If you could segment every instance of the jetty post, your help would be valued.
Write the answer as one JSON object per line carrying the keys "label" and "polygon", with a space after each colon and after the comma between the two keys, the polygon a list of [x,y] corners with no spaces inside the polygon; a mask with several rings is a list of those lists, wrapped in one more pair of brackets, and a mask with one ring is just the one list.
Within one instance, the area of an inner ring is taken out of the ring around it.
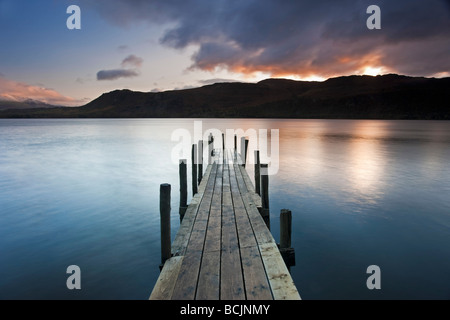
{"label": "jetty post", "polygon": [[291,266],[295,266],[295,250],[291,246],[292,224],[292,214],[291,210],[287,209],[282,209],[280,213],[280,240],[279,249],[285,263],[289,271]]}
{"label": "jetty post", "polygon": [[266,224],[268,229],[270,230],[270,221],[269,200],[269,185],[268,168],[268,164],[262,164],[260,165],[261,171],[260,169],[261,179],[261,212],[260,212]]}
{"label": "jetty post", "polygon": [[213,145],[214,141],[214,137],[211,132],[208,138],[208,164],[212,164],[212,158],[214,155],[214,150]]}
{"label": "jetty post", "polygon": [[187,160],[185,159],[180,159],[179,164],[179,172],[180,194],[180,204],[179,208],[180,222],[183,220],[185,212],[186,212],[187,208]]}
{"label": "jetty post", "polygon": [[161,241],[161,266],[163,266],[166,260],[171,259],[171,225],[170,221],[171,201],[171,185],[166,183],[160,185],[160,205]]}
{"label": "jetty post", "polygon": [[203,173],[203,140],[199,140],[198,143],[198,185],[200,184],[202,179]]}
{"label": "jetty post", "polygon": [[192,188],[193,192],[192,194],[193,196],[198,193],[197,176],[197,145],[193,143],[192,148],[191,158],[192,162]]}
{"label": "jetty post", "polygon": [[247,153],[249,140],[244,137],[241,137],[241,156],[243,163],[243,167],[245,168],[247,160]]}
{"label": "jetty post", "polygon": [[255,158],[254,170],[255,180],[255,192],[259,195],[261,196],[260,186],[261,184],[260,165],[260,157],[259,150],[255,150],[254,152]]}
{"label": "jetty post", "polygon": [[292,221],[292,212],[288,209],[282,209],[280,213],[280,248],[290,248],[291,246]]}

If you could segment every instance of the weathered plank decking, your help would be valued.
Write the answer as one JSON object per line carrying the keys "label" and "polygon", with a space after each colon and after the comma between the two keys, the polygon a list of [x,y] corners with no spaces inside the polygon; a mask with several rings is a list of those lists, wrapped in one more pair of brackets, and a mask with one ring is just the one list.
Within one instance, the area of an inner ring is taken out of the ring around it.
{"label": "weathered plank decking", "polygon": [[276,244],[257,208],[261,205],[261,198],[255,193],[253,185],[245,169],[240,163],[240,157],[233,151],[220,150],[219,154],[207,168],[195,195],[187,209],[172,247],[172,257],[166,261],[150,297],[151,300],[165,300],[169,299],[180,300],[262,300],[277,299],[296,300],[300,297]]}

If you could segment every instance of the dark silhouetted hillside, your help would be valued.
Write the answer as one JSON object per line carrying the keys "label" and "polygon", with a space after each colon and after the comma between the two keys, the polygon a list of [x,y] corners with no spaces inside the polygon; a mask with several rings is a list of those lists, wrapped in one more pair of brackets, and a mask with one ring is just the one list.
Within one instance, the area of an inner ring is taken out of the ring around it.
{"label": "dark silhouetted hillside", "polygon": [[215,118],[302,118],[369,119],[450,119],[450,78],[437,79],[433,78],[410,77],[391,74],[380,76],[351,76],[332,78],[322,82],[311,82],[280,79],[268,79],[255,84],[245,83],[218,83],[197,88],[153,93],[134,92],[129,90],[118,90],[106,93],[82,107],[24,110],[12,110],[0,111],[0,117],[89,118],[152,118],[156,117],[171,118]]}

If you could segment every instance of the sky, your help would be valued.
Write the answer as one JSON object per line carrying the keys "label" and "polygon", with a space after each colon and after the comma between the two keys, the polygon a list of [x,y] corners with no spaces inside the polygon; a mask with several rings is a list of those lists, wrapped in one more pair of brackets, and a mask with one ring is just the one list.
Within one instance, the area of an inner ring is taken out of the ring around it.
{"label": "sky", "polygon": [[[367,74],[372,75],[395,73],[413,76],[450,77],[450,0],[398,0],[394,1],[358,0],[316,0],[312,1],[294,0],[38,0],[0,0],[0,99],[19,101],[33,99],[56,105],[77,106],[83,105],[104,93],[118,89],[127,89],[146,92],[191,88],[217,82],[237,81],[254,82],[273,77],[312,81],[322,81],[330,77]],[[66,21],[73,15],[66,11],[71,4],[80,7],[81,29],[68,29]],[[366,12],[370,4],[380,7],[380,29],[369,29],[366,23],[373,13]]]}

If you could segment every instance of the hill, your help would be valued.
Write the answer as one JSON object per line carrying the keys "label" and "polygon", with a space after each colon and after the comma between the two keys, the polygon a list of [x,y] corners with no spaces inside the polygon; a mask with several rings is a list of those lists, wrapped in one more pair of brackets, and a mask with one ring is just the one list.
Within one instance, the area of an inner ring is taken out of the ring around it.
{"label": "hill", "polygon": [[350,119],[450,119],[450,109],[447,104],[450,99],[450,78],[434,78],[412,77],[390,74],[381,76],[349,76],[332,78],[322,82],[297,81],[284,79],[269,79],[256,83],[218,83],[197,88],[153,93],[136,92],[128,90],[116,90],[102,95],[84,106],[75,108],[46,108],[22,110],[10,110],[0,111],[0,117],[63,118],[217,118],[319,118]]}
{"label": "hill", "polygon": [[51,105],[40,101],[29,99],[22,101],[0,100],[0,110],[15,109],[27,109],[48,108],[53,108],[58,106]]}

